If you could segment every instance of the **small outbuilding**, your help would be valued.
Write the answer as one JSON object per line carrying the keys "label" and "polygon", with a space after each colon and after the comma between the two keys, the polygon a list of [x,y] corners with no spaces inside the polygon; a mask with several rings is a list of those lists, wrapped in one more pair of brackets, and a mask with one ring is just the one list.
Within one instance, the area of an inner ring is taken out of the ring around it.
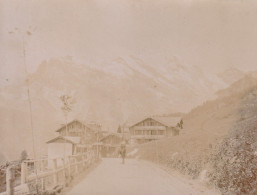
{"label": "small outbuilding", "polygon": [[123,139],[122,134],[116,133],[111,133],[104,137],[100,140],[102,144],[101,149],[101,153],[102,157],[117,157],[118,155],[118,151],[122,141],[123,141]]}

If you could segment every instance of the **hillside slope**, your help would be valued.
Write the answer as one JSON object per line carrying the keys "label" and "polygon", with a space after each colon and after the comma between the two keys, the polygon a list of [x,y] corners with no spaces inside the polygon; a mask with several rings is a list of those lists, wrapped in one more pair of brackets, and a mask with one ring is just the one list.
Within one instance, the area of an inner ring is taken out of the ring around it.
{"label": "hillside slope", "polygon": [[242,98],[240,107],[238,111],[238,119],[227,136],[214,154],[212,160],[213,165],[213,169],[210,173],[210,177],[212,182],[221,189],[225,193],[248,194],[257,194],[257,119],[257,87],[255,87]]}
{"label": "hillside slope", "polygon": [[[194,178],[199,177],[203,179],[209,176],[211,182],[223,190],[224,193],[230,191],[234,192],[246,188],[244,183],[240,188],[236,184],[247,178],[239,180],[234,179],[234,174],[229,178],[224,179],[224,168],[228,165],[224,162],[228,159],[232,159],[240,151],[238,146],[248,145],[244,142],[248,140],[252,151],[248,154],[252,157],[257,150],[256,139],[250,138],[252,136],[256,137],[257,89],[257,79],[247,76],[238,81],[225,90],[227,94],[213,101],[209,101],[194,109],[183,117],[184,123],[184,129],[182,129],[180,135],[166,139],[148,143],[137,147],[138,151],[135,156],[162,164],[164,166],[178,170],[184,174],[190,175]],[[239,145],[235,146],[231,142],[224,144],[233,137],[236,137]],[[229,184],[229,188],[224,186],[224,182],[231,181],[236,183]],[[250,162],[244,163],[243,159],[239,167],[248,166]],[[250,172],[247,168],[248,174],[253,174],[256,169],[256,165]],[[225,151],[229,151],[230,155],[222,159],[221,155],[226,156]],[[254,183],[252,183],[248,189],[252,190]],[[252,86],[247,84],[252,82]],[[236,88],[236,85],[238,90],[232,90]],[[251,133],[248,132],[251,128]],[[252,160],[250,164],[254,162]],[[229,170],[228,166],[226,169]]]}

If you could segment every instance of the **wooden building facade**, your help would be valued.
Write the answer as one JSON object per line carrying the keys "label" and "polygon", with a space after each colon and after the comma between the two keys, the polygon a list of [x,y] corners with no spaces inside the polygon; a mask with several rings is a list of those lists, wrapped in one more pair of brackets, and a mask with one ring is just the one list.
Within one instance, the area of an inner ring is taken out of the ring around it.
{"label": "wooden building facade", "polygon": [[149,117],[136,123],[129,127],[129,128],[131,143],[144,143],[150,141],[161,139],[166,137],[178,135],[179,131],[179,130],[176,126],[178,122],[179,122],[181,118],[175,117]]}
{"label": "wooden building facade", "polygon": [[55,138],[50,140],[47,142],[48,150],[48,158],[54,158],[67,156],[86,152],[89,148],[92,148],[92,145],[97,142],[98,137],[101,135],[101,126],[97,124],[92,124],[88,125],[78,120],[74,120],[72,121],[66,125],[64,125],[56,131],[59,135]]}
{"label": "wooden building facade", "polygon": [[109,133],[111,134],[107,135],[100,140],[101,142],[101,153],[102,157],[117,157],[118,155],[118,151],[123,140],[122,134],[118,133]]}

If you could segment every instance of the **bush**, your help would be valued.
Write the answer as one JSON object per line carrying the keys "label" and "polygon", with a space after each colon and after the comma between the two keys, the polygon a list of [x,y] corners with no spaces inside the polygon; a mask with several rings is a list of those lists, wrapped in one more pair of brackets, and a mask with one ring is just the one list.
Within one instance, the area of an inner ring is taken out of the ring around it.
{"label": "bush", "polygon": [[238,194],[257,194],[257,123],[256,119],[257,107],[257,97],[251,94],[257,94],[252,92],[243,99],[241,107],[239,110],[239,117],[237,122],[229,136],[222,143],[219,148],[215,153],[212,158],[213,165],[213,169],[210,174],[211,181],[218,187],[222,190],[224,194],[232,192]]}

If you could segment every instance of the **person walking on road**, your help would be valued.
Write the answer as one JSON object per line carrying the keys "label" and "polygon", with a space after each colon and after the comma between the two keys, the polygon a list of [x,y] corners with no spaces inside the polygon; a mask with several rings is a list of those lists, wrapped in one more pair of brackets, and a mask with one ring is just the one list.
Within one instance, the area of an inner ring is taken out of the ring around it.
{"label": "person walking on road", "polygon": [[123,142],[121,145],[119,153],[121,155],[122,159],[122,164],[126,163],[125,162],[126,152],[126,144]]}

